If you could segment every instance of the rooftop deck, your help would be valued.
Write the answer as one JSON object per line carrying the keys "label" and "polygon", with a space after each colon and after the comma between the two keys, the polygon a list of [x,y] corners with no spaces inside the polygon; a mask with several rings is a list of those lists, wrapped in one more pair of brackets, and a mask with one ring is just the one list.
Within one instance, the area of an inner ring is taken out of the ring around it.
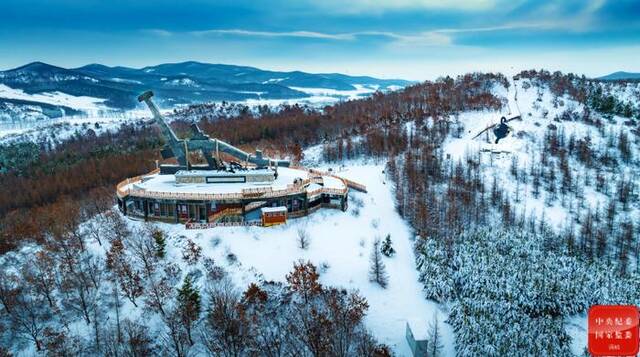
{"label": "rooftop deck", "polygon": [[117,186],[118,196],[123,197],[130,195],[140,197],[148,197],[170,199],[212,200],[239,199],[250,197],[274,197],[295,194],[306,193],[310,195],[321,193],[338,194],[342,195],[346,194],[351,183],[330,174],[299,168],[288,168],[280,167],[278,171],[278,177],[272,182],[212,183],[176,183],[175,175],[159,175],[157,170],[152,173],[123,181]]}

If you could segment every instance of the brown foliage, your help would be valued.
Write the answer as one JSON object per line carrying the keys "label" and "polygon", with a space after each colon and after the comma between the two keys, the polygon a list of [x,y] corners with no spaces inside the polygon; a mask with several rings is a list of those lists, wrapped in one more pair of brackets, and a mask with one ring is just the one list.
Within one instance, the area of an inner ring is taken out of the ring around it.
{"label": "brown foliage", "polygon": [[303,296],[305,303],[312,296],[321,292],[322,290],[322,285],[318,282],[319,275],[316,270],[316,267],[310,262],[305,263],[302,261],[300,261],[294,264],[294,270],[285,277],[291,290],[300,294]]}

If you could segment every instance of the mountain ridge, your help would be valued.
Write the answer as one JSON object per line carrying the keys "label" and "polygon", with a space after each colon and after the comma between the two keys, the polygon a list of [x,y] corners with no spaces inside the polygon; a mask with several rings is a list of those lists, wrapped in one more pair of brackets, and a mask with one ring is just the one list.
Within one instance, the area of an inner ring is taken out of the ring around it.
{"label": "mountain ridge", "polygon": [[618,71],[602,76],[597,78],[597,79],[604,80],[629,80],[640,79],[640,73],[633,72]]}
{"label": "mountain ridge", "polygon": [[[409,85],[414,82],[398,79],[380,79],[368,76],[353,76],[337,73],[310,73],[299,71],[273,71],[247,66],[224,64],[215,64],[193,61],[166,63],[138,68],[122,66],[109,66],[98,63],[93,63],[73,68],[66,68],[39,61],[35,61],[12,69],[0,71],[0,85],[32,95],[37,94],[64,93],[78,97],[91,97],[103,100],[102,110],[127,110],[135,108],[138,104],[135,99],[140,92],[153,89],[160,107],[216,101],[277,100],[299,99],[311,97],[318,89],[330,92],[356,92],[364,85],[369,93],[378,90],[390,90]],[[15,99],[0,92],[0,101]]]}

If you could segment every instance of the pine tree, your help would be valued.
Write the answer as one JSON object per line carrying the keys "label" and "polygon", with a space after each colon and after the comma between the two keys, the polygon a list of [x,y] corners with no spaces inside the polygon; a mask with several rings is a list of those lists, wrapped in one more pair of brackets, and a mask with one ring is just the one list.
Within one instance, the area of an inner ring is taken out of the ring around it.
{"label": "pine tree", "polygon": [[378,283],[382,288],[386,288],[388,284],[388,276],[386,272],[386,268],[382,260],[382,256],[379,249],[380,243],[378,238],[374,243],[372,252],[371,254],[369,276],[370,281]]}
{"label": "pine tree", "polygon": [[179,315],[187,334],[190,344],[193,345],[192,333],[191,333],[193,324],[197,321],[200,315],[201,303],[199,290],[194,285],[191,278],[188,274],[184,279],[182,287],[178,289],[177,304]]}
{"label": "pine tree", "polygon": [[428,337],[427,350],[427,356],[432,357],[438,357],[440,354],[443,347],[442,338],[439,325],[438,317],[437,313],[435,313],[432,321],[429,326]]}
{"label": "pine tree", "polygon": [[392,248],[392,243],[390,234],[387,234],[386,238],[382,244],[381,252],[387,257],[391,257],[395,255],[395,251],[393,247]]}
{"label": "pine tree", "polygon": [[166,237],[165,239],[164,234],[161,230],[157,229],[152,232],[152,236],[154,239],[156,246],[156,253],[157,257],[162,258],[166,257],[165,256],[166,242]]}

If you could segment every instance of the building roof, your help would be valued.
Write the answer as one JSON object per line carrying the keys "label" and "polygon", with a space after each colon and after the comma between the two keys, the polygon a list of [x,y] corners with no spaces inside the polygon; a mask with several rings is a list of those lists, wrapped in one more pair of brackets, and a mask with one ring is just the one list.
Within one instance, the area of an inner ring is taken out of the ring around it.
{"label": "building roof", "polygon": [[234,172],[225,171],[221,170],[181,170],[176,172],[175,176],[198,177],[221,176],[252,176],[273,175],[275,171],[271,169],[251,169],[247,170],[237,170]]}
{"label": "building roof", "polygon": [[279,206],[277,207],[265,207],[261,208],[261,212],[264,213],[272,213],[281,212],[285,212],[287,211],[287,207],[283,206]]}
{"label": "building roof", "polygon": [[[175,175],[166,175],[154,174],[145,177],[143,181],[139,181],[128,185],[131,188],[142,189],[148,191],[167,193],[188,193],[217,194],[240,193],[244,190],[251,189],[261,189],[284,190],[292,185],[297,178],[307,179],[311,176],[306,170],[291,168],[279,167],[277,178],[271,182],[257,182],[217,183],[213,184],[201,183],[176,183]],[[343,181],[333,177],[323,176],[323,183],[326,188],[332,188],[343,189],[346,187]],[[212,176],[216,175],[214,170]],[[255,170],[259,172],[264,170]],[[126,185],[123,189],[127,189]]]}

